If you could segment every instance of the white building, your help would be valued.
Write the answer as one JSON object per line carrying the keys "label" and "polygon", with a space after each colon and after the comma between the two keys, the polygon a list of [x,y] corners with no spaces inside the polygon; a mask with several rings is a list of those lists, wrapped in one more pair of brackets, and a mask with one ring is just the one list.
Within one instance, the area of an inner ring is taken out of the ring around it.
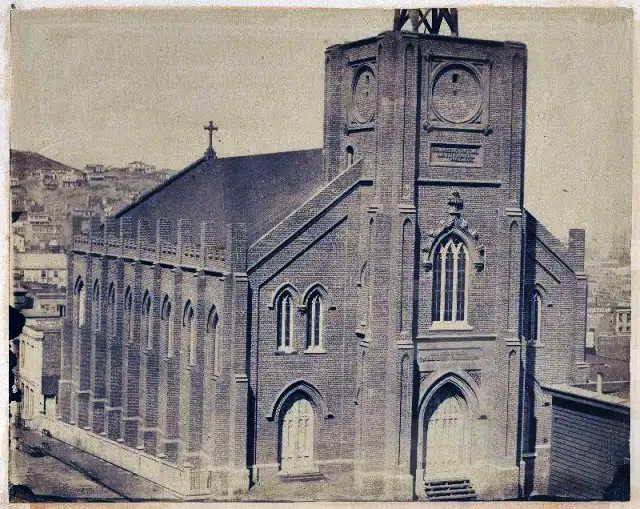
{"label": "white building", "polygon": [[127,164],[127,170],[131,173],[148,173],[156,169],[155,165],[150,165],[140,161],[134,161]]}
{"label": "white building", "polygon": [[15,255],[13,267],[14,269],[14,278],[26,282],[48,283],[66,287],[67,283],[67,270],[66,255],[61,252],[56,253],[46,252],[20,252]]}
{"label": "white building", "polygon": [[23,395],[20,405],[20,416],[28,424],[32,423],[43,415],[54,418],[56,414],[57,386],[59,375],[60,340],[63,321],[59,318],[27,318],[26,324],[17,340],[18,344],[18,371],[15,383]]}

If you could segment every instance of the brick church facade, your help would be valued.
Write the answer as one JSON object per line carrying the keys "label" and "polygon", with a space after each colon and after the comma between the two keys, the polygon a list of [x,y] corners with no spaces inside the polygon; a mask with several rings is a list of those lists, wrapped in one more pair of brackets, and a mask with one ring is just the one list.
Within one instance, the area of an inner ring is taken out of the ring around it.
{"label": "brick church facade", "polygon": [[526,47],[520,43],[484,41],[395,31],[326,49],[324,149],[219,159],[213,150],[112,218],[91,221],[88,233],[77,229],[68,258],[69,290],[62,351],[57,421],[49,429],[60,438],[189,497],[227,497],[258,484],[305,478],[310,483],[335,474],[353,476],[353,495],[381,499],[437,498],[440,487],[480,498],[510,498],[546,492],[551,416],[543,384],[583,382],[586,291],[583,230],[570,230],[568,246],[557,240],[523,208]]}

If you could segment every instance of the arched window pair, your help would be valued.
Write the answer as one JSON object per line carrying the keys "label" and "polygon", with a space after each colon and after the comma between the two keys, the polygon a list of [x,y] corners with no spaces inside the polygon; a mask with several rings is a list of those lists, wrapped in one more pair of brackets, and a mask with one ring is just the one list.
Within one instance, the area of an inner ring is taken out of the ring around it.
{"label": "arched window pair", "polygon": [[451,236],[436,247],[433,264],[432,315],[432,322],[451,323],[461,323],[466,324],[467,320],[468,278],[469,254],[467,248],[462,240],[455,236]]}
{"label": "arched window pair", "polygon": [[[304,310],[307,318],[305,347],[307,351],[324,351],[324,340],[326,305],[326,300],[322,292],[318,288],[309,294],[306,300]],[[295,313],[294,296],[292,292],[287,289],[282,292],[277,299],[276,303],[277,311],[277,347],[279,351],[294,351]]]}
{"label": "arched window pair", "polygon": [[[198,349],[197,330],[195,319],[195,311],[190,299],[186,304],[183,313],[182,325],[184,333],[189,341],[189,365],[196,365],[199,353]],[[218,352],[217,337],[218,315],[215,305],[211,307],[207,315],[207,320],[205,330],[205,342],[211,344],[213,365],[214,372],[217,372],[218,365],[217,358]]]}

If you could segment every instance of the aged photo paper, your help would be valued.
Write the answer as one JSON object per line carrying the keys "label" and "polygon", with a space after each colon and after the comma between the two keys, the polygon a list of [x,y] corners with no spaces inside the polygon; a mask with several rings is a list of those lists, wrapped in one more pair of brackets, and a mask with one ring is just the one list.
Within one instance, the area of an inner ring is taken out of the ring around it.
{"label": "aged photo paper", "polygon": [[532,501],[561,503],[627,501],[630,497],[632,281],[633,10],[622,8],[503,8],[494,7],[350,9],[251,8],[25,9],[18,6],[9,13],[7,81],[9,131],[7,284],[9,316],[8,496],[12,503],[162,502],[169,508],[184,502],[413,502]]}

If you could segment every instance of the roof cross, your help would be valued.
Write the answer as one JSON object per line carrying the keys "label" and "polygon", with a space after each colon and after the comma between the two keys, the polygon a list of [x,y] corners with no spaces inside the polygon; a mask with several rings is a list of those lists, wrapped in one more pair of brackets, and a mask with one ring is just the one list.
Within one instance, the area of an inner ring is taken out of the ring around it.
{"label": "roof cross", "polygon": [[207,151],[205,152],[205,156],[215,156],[215,152],[213,148],[213,131],[217,131],[218,127],[212,123],[214,122],[210,120],[208,126],[204,126],[204,130],[207,130],[209,133],[209,145]]}

